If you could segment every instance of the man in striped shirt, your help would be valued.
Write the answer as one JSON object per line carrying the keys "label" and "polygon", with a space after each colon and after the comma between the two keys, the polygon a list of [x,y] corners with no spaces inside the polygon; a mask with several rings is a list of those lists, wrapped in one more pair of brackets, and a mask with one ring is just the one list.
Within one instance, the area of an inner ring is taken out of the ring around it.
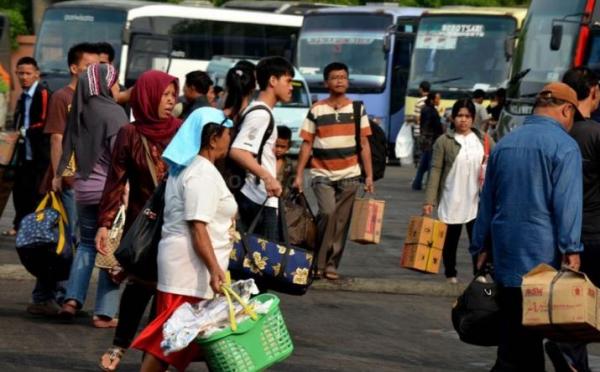
{"label": "man in striped shirt", "polygon": [[318,223],[319,236],[318,275],[324,275],[327,279],[334,280],[339,278],[337,271],[343,251],[355,195],[360,183],[361,171],[358,157],[363,164],[365,175],[365,191],[374,192],[370,149],[368,137],[372,134],[365,108],[361,107],[360,129],[361,151],[359,155],[356,139],[356,127],[352,101],[345,96],[349,83],[347,66],[341,63],[331,63],[324,70],[325,83],[330,93],[329,97],[313,105],[303,125],[300,135],[303,140],[299,156],[296,176],[294,187],[302,191],[304,170],[312,152],[311,168],[312,186],[319,206]]}

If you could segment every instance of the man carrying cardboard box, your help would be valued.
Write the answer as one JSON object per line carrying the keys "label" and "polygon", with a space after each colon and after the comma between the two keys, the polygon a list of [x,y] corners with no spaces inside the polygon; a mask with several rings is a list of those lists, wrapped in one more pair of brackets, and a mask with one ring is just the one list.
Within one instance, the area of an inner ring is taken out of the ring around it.
{"label": "man carrying cardboard box", "polygon": [[582,221],[582,185],[581,154],[576,142],[567,133],[572,127],[577,108],[577,93],[566,84],[555,82],[546,85],[537,96],[533,115],[526,118],[522,127],[510,133],[500,141],[491,154],[487,167],[486,180],[481,198],[479,211],[473,233],[471,253],[478,256],[479,267],[485,262],[489,254],[485,242],[490,236],[492,240],[495,280],[499,287],[499,299],[501,330],[496,362],[493,371],[544,371],[544,355],[541,337],[522,326],[522,314],[523,300],[521,289],[523,275],[543,262],[559,269],[562,261],[573,270],[578,270],[580,265],[579,254],[583,249],[580,241]]}

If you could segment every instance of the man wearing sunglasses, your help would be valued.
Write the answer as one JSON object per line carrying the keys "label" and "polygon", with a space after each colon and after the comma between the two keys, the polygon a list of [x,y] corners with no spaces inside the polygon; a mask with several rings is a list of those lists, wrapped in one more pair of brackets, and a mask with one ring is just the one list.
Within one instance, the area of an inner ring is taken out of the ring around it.
{"label": "man wearing sunglasses", "polygon": [[562,263],[577,271],[580,265],[579,253],[584,249],[580,241],[582,222],[582,186],[581,155],[578,145],[569,134],[576,114],[580,115],[577,109],[578,100],[576,92],[564,83],[554,82],[546,85],[537,96],[533,115],[526,118],[522,127],[508,134],[496,146],[490,156],[478,214],[473,233],[471,253],[479,256],[479,266],[490,256],[485,241],[491,237],[493,262],[500,310],[501,331],[496,362],[492,371],[545,371],[542,337],[522,326],[522,300],[521,288],[523,275],[541,263],[546,263],[558,269]]}

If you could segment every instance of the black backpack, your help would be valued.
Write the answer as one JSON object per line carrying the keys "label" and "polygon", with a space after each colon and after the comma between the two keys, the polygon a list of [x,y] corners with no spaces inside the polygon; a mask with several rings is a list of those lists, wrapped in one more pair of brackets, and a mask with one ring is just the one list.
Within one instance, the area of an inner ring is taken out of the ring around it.
{"label": "black backpack", "polygon": [[[245,183],[247,172],[247,170],[239,166],[236,162],[229,158],[227,158],[222,172],[227,185],[231,192],[235,195],[240,192]],[[257,105],[248,109],[241,118],[236,126],[230,142],[233,143],[243,124],[247,115],[254,111],[261,110],[267,111],[269,115],[269,124],[264,134],[260,144],[259,150],[256,156],[258,163],[261,164],[263,150],[266,143],[272,134],[274,129],[274,119],[270,110],[265,105]],[[260,179],[257,176],[256,183],[260,184]]]}
{"label": "black backpack", "polygon": [[[376,181],[384,177],[387,158],[387,142],[385,134],[382,128],[376,123],[370,120],[369,121],[372,135],[368,137],[371,151],[371,158],[373,174],[373,181]],[[361,109],[363,105],[362,101],[353,101],[353,114],[356,127],[355,133],[357,149],[357,154],[360,163],[361,151],[360,127],[361,115]],[[361,170],[363,179],[366,175],[364,169],[361,163]]]}

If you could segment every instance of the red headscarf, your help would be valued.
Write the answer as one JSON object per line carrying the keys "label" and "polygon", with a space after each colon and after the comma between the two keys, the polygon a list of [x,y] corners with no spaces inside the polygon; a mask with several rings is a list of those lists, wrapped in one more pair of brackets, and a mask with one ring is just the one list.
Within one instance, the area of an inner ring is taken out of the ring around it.
{"label": "red headscarf", "polygon": [[136,126],[137,131],[153,142],[163,143],[170,140],[178,129],[181,124],[181,120],[170,116],[166,119],[161,119],[158,114],[158,109],[162,95],[171,82],[179,93],[178,78],[157,70],[149,70],[140,75],[131,93],[131,105],[135,121],[133,124]]}

